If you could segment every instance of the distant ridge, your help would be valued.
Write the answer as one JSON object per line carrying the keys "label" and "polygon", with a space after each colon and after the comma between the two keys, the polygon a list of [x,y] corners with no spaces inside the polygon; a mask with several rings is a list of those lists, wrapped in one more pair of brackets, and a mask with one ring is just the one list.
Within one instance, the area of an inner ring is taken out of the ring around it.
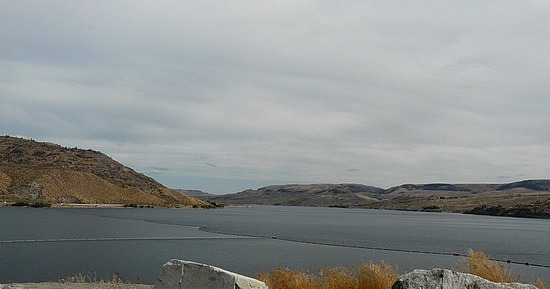
{"label": "distant ridge", "polygon": [[259,204],[268,205],[312,206],[407,210],[416,211],[443,212],[452,212],[493,215],[542,218],[550,218],[550,180],[526,180],[505,184],[451,184],[443,183],[421,184],[405,184],[387,189],[357,184],[314,184],[300,185],[296,184],[267,186],[254,190],[246,190],[238,193],[212,196],[199,196],[205,200],[220,203],[242,205]]}
{"label": "distant ridge", "polygon": [[198,196],[214,196],[216,195],[212,194],[199,190],[189,189],[176,189],[176,190],[189,196],[197,197]]}
{"label": "distant ridge", "polygon": [[170,206],[206,206],[205,202],[168,188],[149,177],[121,164],[104,154],[98,151],[64,147],[56,144],[6,136],[0,136],[0,201],[20,201],[42,202],[53,203],[77,203],[136,204]]}
{"label": "distant ridge", "polygon": [[306,185],[290,184],[288,185],[274,185],[260,188],[256,190],[246,190],[241,193],[201,197],[208,200],[227,204],[252,204],[275,205],[304,206],[352,206],[367,201],[377,201],[377,197],[385,191],[380,188],[357,184],[312,184]]}

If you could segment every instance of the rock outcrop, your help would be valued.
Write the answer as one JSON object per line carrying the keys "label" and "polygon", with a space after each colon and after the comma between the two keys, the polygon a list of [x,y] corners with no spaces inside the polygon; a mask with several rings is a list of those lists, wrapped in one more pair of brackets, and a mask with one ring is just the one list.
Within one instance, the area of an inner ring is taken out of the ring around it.
{"label": "rock outcrop", "polygon": [[474,275],[465,273],[461,273],[449,270],[436,268],[431,270],[425,270],[417,269],[398,278],[392,287],[392,289],[538,289],[534,285],[518,283],[495,283]]}
{"label": "rock outcrop", "polygon": [[187,261],[173,259],[164,264],[155,284],[154,289],[215,289],[269,289],[264,283],[255,279],[224,270],[213,266]]}

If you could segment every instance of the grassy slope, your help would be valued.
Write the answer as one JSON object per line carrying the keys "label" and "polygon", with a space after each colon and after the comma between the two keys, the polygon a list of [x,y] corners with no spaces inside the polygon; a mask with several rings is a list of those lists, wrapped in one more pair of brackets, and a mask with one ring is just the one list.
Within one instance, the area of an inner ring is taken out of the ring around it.
{"label": "grassy slope", "polygon": [[139,173],[115,161],[109,157],[97,151],[63,147],[55,144],[38,142],[12,137],[0,137],[0,200],[16,201],[21,200],[57,202],[108,203],[129,203],[173,206],[178,205],[189,206],[206,204],[202,201],[166,187],[149,177]]}

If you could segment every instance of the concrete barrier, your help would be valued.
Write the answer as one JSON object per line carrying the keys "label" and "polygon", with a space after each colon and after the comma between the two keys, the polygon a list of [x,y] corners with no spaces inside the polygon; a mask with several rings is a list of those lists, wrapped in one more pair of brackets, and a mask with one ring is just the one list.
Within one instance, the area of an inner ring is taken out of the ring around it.
{"label": "concrete barrier", "polygon": [[258,280],[231,272],[209,265],[193,262],[173,259],[164,264],[155,284],[154,289],[269,289],[264,283]]}

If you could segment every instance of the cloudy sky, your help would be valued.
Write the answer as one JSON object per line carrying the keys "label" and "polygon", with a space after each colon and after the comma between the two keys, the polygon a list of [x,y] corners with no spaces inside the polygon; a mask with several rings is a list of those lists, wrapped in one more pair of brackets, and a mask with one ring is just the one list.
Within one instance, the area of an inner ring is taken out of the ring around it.
{"label": "cloudy sky", "polygon": [[134,169],[147,174],[173,188],[199,189],[215,193],[235,192],[271,184],[298,183],[362,183],[386,188],[404,183],[448,182],[481,182],[498,183],[550,176],[550,1],[532,1],[154,1],[0,1],[0,133],[58,143],[65,146],[99,150]]}

